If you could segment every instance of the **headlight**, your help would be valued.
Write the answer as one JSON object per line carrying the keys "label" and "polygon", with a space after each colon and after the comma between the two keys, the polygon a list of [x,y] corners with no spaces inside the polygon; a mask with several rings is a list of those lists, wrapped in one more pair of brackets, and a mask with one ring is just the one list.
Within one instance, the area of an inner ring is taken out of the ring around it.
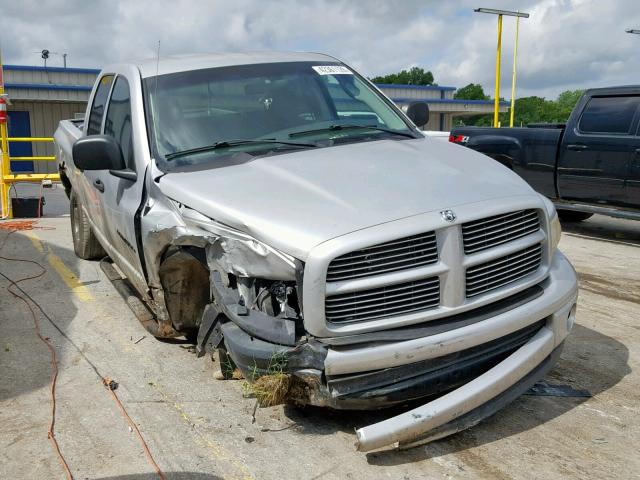
{"label": "headlight", "polygon": [[550,233],[549,231],[550,239],[550,247],[552,256],[555,251],[556,251],[561,238],[561,225],[558,216],[557,211],[550,220]]}
{"label": "headlight", "polygon": [[552,202],[545,197],[541,196],[545,204],[545,207],[549,221],[549,236],[550,254],[552,258],[557,248],[561,238],[561,226],[558,215],[554,206]]}

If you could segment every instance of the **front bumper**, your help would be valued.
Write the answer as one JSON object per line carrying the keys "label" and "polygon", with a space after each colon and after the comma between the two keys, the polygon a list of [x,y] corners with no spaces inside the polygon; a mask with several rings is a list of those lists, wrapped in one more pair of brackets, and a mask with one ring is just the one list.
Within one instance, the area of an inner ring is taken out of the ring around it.
{"label": "front bumper", "polygon": [[[434,336],[395,344],[393,351],[402,359],[438,357],[450,352],[462,350],[516,331],[527,325],[544,319],[545,324],[531,339],[502,361],[470,382],[434,400],[400,415],[357,430],[357,448],[361,451],[371,451],[391,444],[408,445],[433,440],[467,427],[496,411],[490,404],[502,406],[505,399],[514,399],[513,391],[519,394],[521,389],[542,377],[558,358],[559,348],[573,326],[578,286],[576,273],[566,258],[558,251],[551,265],[550,274],[545,286],[544,294],[524,305],[482,322]],[[330,351],[325,362],[334,370],[345,371],[353,368],[366,356],[363,348],[358,351],[342,352],[338,356]],[[384,350],[383,355],[375,355],[377,365],[389,365],[398,360],[395,355],[385,355],[388,345],[369,349],[373,351]]]}
{"label": "front bumper", "polygon": [[357,430],[357,448],[364,452],[395,443],[406,445],[419,441],[430,441],[471,426],[511,401],[543,376],[557,360],[563,342],[573,325],[578,288],[576,272],[563,254],[556,252],[547,277],[538,287],[538,294],[504,308],[493,305],[472,321],[450,318],[450,329],[403,341],[358,343],[347,345],[326,345],[314,340],[295,347],[278,345],[252,337],[231,321],[222,325],[225,344],[234,361],[248,378],[269,373],[269,366],[275,356],[287,357],[287,369],[306,384],[309,396],[300,402],[336,408],[368,409],[441,395],[436,399],[403,414]]}

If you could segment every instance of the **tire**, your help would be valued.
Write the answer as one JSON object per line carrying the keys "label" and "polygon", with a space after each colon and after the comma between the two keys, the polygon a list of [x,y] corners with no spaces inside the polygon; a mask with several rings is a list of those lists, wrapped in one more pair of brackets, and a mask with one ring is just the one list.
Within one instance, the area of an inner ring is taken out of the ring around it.
{"label": "tire", "polygon": [[569,222],[580,222],[588,219],[593,216],[593,213],[584,212],[569,210],[558,210],[559,217],[562,221]]}
{"label": "tire", "polygon": [[91,229],[88,219],[75,192],[71,189],[70,200],[70,214],[71,226],[74,250],[75,254],[80,258],[87,260],[98,259],[106,256],[106,253]]}

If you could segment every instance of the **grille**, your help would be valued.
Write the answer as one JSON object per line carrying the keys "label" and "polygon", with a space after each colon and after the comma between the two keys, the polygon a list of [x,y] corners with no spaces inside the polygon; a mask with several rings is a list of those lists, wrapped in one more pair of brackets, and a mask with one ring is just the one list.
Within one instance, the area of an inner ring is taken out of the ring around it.
{"label": "grille", "polygon": [[465,254],[468,254],[484,250],[516,239],[537,232],[540,228],[540,223],[537,211],[533,209],[528,209],[494,216],[466,223],[462,227]]}
{"label": "grille", "polygon": [[542,258],[542,245],[535,245],[506,256],[469,268],[466,273],[466,297],[469,298],[506,285],[516,281],[534,272],[540,267]]}
{"label": "grille", "polygon": [[436,239],[434,232],[428,232],[361,249],[338,257],[331,261],[327,273],[327,282],[339,281],[403,270],[435,263],[438,259]]}
{"label": "grille", "polygon": [[440,298],[440,286],[438,277],[424,279],[372,289],[335,295],[325,298],[325,314],[328,321],[336,323],[341,323],[355,321],[371,320],[416,312],[439,306]]}

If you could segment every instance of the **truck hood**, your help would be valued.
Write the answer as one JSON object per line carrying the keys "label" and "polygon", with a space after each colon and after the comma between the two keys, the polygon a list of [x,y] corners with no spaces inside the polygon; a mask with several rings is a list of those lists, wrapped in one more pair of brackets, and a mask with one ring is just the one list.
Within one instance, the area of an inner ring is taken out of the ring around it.
{"label": "truck hood", "polygon": [[297,151],[211,168],[212,164],[166,174],[159,179],[159,186],[165,195],[217,221],[242,231],[292,256],[304,260],[311,249],[322,242],[357,230],[417,214],[495,198],[533,193],[532,189],[515,174],[488,157],[456,145],[425,138],[412,140],[384,140]]}

